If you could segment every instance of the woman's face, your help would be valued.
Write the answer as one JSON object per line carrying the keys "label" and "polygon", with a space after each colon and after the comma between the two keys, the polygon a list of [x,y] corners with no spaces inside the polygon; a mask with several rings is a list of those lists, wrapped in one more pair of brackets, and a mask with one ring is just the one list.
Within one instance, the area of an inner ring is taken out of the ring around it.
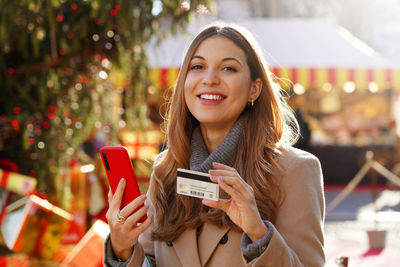
{"label": "woman's face", "polygon": [[250,77],[250,71],[244,51],[227,38],[220,36],[213,36],[206,39],[199,45],[192,58],[189,65],[189,69],[186,78],[184,88],[185,101],[192,115],[199,121],[202,126],[209,126],[230,129],[236,121],[250,99],[249,91],[252,85]]}

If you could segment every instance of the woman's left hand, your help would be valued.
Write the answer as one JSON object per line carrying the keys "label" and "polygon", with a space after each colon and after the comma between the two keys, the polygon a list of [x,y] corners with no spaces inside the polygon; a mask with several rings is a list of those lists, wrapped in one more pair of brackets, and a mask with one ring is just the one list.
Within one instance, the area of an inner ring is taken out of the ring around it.
{"label": "woman's left hand", "polygon": [[203,199],[202,203],[210,207],[220,209],[224,211],[236,225],[238,225],[250,238],[253,242],[259,239],[267,233],[268,229],[263,222],[259,213],[254,196],[253,188],[243,180],[235,169],[226,165],[218,163],[213,163],[215,170],[209,170],[209,173],[213,182],[217,182],[222,189],[232,197],[229,199],[221,199],[217,201]]}

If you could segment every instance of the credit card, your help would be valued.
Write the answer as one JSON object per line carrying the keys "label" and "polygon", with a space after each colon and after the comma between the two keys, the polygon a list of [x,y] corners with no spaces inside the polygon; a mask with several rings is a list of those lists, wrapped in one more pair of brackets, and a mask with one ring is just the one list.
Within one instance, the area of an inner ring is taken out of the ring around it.
{"label": "credit card", "polygon": [[177,193],[180,194],[194,197],[207,199],[214,200],[219,200],[219,187],[218,183],[215,183],[210,180],[210,176],[208,173],[204,173],[185,169],[178,168],[177,173]]}

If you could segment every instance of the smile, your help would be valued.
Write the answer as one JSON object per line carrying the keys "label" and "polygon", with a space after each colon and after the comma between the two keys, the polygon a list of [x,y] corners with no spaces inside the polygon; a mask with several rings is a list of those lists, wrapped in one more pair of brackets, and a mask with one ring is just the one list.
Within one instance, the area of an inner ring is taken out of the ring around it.
{"label": "smile", "polygon": [[221,95],[217,94],[201,94],[198,96],[202,99],[209,100],[223,100],[225,97]]}

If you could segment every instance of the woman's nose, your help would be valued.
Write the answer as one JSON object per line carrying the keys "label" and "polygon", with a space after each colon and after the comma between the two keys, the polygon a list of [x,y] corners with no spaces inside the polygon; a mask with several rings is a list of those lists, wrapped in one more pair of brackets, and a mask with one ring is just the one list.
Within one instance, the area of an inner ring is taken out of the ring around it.
{"label": "woman's nose", "polygon": [[220,81],[218,75],[214,69],[210,68],[205,71],[203,79],[203,84],[206,85],[212,85],[219,84]]}

